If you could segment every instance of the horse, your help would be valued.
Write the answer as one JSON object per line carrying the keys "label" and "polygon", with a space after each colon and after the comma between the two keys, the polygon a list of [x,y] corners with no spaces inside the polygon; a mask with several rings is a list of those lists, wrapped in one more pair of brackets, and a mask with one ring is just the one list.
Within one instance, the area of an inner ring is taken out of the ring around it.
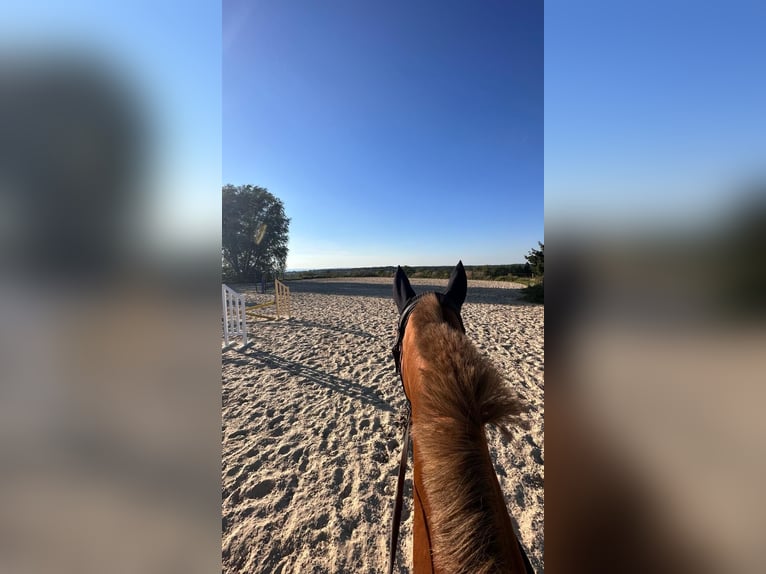
{"label": "horse", "polygon": [[405,438],[390,545],[389,572],[393,571],[401,508],[401,496],[411,424],[414,468],[413,489],[414,504],[412,561],[414,574],[447,574],[532,573],[532,567],[515,534],[488,448],[485,425],[492,424],[508,437],[510,425],[523,425],[522,416],[526,409],[487,358],[481,355],[465,334],[461,314],[467,291],[467,277],[461,261],[451,273],[446,293],[430,292],[416,295],[400,266],[394,278],[393,295],[400,316],[397,342],[393,350],[396,365],[410,409]]}

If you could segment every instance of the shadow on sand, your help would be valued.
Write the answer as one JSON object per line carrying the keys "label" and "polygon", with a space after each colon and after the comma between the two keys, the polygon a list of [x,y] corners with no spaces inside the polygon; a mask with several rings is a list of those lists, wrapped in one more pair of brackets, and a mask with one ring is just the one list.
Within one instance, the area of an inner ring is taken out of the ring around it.
{"label": "shadow on sand", "polygon": [[353,382],[310,366],[283,358],[273,354],[247,347],[238,351],[248,357],[256,360],[270,367],[282,370],[324,388],[339,392],[373,406],[384,411],[395,412],[391,406],[372,391]]}
{"label": "shadow on sand", "polygon": [[343,328],[334,326],[324,323],[303,319],[293,318],[289,319],[290,324],[296,324],[305,327],[314,328],[332,331],[343,334],[348,334],[365,339],[375,339],[379,337],[378,335],[374,335],[365,331],[348,328]]}

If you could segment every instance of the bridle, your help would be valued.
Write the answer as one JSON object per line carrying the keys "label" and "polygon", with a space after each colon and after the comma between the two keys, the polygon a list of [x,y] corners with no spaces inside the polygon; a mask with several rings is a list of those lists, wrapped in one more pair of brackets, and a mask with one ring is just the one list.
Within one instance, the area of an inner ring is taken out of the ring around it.
{"label": "bridle", "polygon": [[426,292],[409,299],[401,313],[399,320],[397,339],[392,349],[395,365],[407,402],[407,419],[402,442],[402,453],[400,461],[394,512],[392,521],[389,550],[389,564],[388,573],[392,574],[396,556],[401,519],[401,515],[403,500],[403,489],[409,449],[409,436],[411,421],[411,403],[406,391],[401,368],[402,345],[406,328],[410,315],[422,297],[430,293],[435,294],[441,307],[446,307],[452,310],[458,319],[461,331],[466,333],[460,312],[460,308],[446,295],[435,292]]}
{"label": "bridle", "polygon": [[[460,307],[453,302],[447,295],[436,292],[426,292],[412,297],[408,300],[400,315],[398,326],[397,340],[392,348],[392,352],[396,368],[407,402],[407,419],[402,442],[402,453],[400,462],[394,511],[389,542],[389,563],[388,574],[392,574],[396,556],[401,519],[401,515],[403,500],[403,488],[409,450],[409,437],[411,421],[411,402],[406,390],[401,369],[402,345],[407,324],[410,316],[420,299],[430,293],[435,294],[442,308],[447,308],[453,311],[458,320],[461,332],[466,333],[460,312]],[[518,547],[521,553],[527,572],[535,574],[524,548],[517,539]],[[424,516],[427,531],[429,531],[426,517]]]}

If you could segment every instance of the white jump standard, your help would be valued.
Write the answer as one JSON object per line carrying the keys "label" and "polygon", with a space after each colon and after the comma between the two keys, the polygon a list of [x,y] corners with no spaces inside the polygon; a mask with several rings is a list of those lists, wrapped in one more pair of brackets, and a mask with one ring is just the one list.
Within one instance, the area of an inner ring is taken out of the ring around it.
{"label": "white jump standard", "polygon": [[228,347],[230,338],[241,337],[243,346],[247,345],[247,332],[245,295],[236,292],[225,284],[222,284],[223,325],[224,344]]}

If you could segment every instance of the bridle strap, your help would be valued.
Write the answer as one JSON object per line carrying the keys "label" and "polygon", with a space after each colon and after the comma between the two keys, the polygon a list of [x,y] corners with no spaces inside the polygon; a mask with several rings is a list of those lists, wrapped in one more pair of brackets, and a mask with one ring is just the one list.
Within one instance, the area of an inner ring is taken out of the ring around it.
{"label": "bridle strap", "polygon": [[404,433],[402,449],[402,454],[400,462],[394,512],[392,522],[390,540],[389,565],[388,573],[392,574],[394,566],[398,544],[398,539],[400,527],[403,502],[403,489],[406,472],[409,449],[409,435],[411,419],[411,414],[408,410],[407,421]]}

